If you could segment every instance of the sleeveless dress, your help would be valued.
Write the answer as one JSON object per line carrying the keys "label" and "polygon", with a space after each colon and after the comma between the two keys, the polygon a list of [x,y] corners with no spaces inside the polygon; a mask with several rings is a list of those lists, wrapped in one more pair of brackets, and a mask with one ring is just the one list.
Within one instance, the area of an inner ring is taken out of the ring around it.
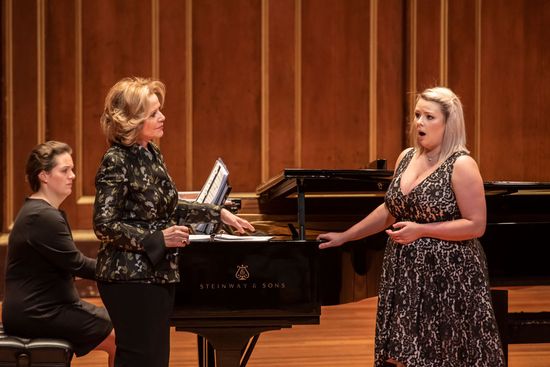
{"label": "sleeveless dress", "polygon": [[[494,313],[492,308],[485,255],[478,239],[462,241],[449,241],[432,238],[420,238],[407,245],[398,244],[389,238],[385,249],[377,312],[375,346],[375,367],[381,367],[386,359],[393,358],[410,367],[484,367],[504,367],[504,358]],[[410,221],[420,223],[448,221],[462,218],[451,184],[451,179],[454,163],[464,152],[456,152],[448,158],[430,175],[416,186],[408,195],[404,195],[400,188],[401,177],[416,151],[410,148],[400,163],[385,196],[385,203],[390,213],[399,221]]]}

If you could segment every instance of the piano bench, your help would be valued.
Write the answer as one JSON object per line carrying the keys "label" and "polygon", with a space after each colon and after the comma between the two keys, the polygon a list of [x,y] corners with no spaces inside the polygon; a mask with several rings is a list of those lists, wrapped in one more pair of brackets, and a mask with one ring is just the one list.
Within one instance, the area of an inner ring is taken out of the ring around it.
{"label": "piano bench", "polygon": [[5,335],[2,326],[0,323],[0,367],[69,367],[70,365],[73,353],[71,345],[67,341],[59,339],[43,338],[39,338],[29,339],[15,336]]}

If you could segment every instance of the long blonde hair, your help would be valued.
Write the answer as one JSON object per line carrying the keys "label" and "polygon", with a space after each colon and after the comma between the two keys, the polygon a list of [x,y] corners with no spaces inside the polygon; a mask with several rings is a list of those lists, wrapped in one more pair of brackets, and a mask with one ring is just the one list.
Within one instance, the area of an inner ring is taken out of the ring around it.
{"label": "long blonde hair", "polygon": [[[416,97],[416,104],[420,99],[437,103],[445,117],[445,130],[439,156],[441,162],[457,151],[464,151],[470,153],[466,146],[466,137],[465,124],[462,104],[457,95],[448,88],[444,87],[433,87],[425,90]],[[419,145],[416,136],[416,125],[412,119],[409,130],[409,136],[410,142],[415,148],[418,154],[424,153],[424,148]]]}
{"label": "long blonde hair", "polygon": [[120,80],[110,89],[106,97],[104,110],[100,120],[101,127],[110,144],[117,143],[129,146],[135,144],[144,123],[148,116],[146,115],[149,105],[148,97],[154,94],[157,96],[161,107],[163,106],[165,94],[165,85],[161,81],[148,79],[139,77],[128,77]]}

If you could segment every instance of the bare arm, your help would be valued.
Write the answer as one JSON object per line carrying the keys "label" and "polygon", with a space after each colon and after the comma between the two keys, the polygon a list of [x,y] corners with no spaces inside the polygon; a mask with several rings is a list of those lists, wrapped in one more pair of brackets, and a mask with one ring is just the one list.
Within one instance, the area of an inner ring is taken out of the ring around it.
{"label": "bare arm", "polygon": [[317,240],[325,240],[326,242],[321,243],[318,247],[322,249],[339,246],[347,242],[363,238],[379,232],[391,225],[395,220],[386,207],[385,204],[381,204],[362,220],[354,225],[344,232],[332,232],[321,234],[317,237]]}
{"label": "bare arm", "polygon": [[[395,222],[395,218],[390,214],[384,202],[362,220],[354,225],[344,232],[332,232],[321,234],[317,237],[317,240],[325,240],[319,246],[320,249],[339,246],[347,242],[370,236],[383,230]],[[410,148],[409,148],[401,152],[394,167],[398,168],[401,161]]]}
{"label": "bare arm", "polygon": [[464,240],[473,238],[477,238],[483,235],[486,227],[486,208],[485,195],[483,181],[476,163],[473,158],[466,156],[461,156],[455,163],[452,179],[452,185],[462,217],[458,220],[440,223],[433,223],[427,226],[426,236],[440,238],[446,240]]}
{"label": "bare arm", "polygon": [[485,196],[482,178],[477,165],[473,158],[466,156],[462,156],[456,160],[451,180],[453,188],[462,218],[450,221],[433,223],[421,224],[409,222],[401,222],[395,223],[395,227],[400,227],[401,229],[397,231],[386,231],[396,242],[404,244],[409,243],[421,237],[429,237],[452,241],[460,241],[475,238],[482,236],[485,230],[486,222],[486,209]]}

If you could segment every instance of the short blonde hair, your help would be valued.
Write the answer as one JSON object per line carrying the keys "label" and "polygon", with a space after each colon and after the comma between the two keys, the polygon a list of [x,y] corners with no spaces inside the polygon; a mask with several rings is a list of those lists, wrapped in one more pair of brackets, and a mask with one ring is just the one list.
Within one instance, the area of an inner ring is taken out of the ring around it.
{"label": "short blonde hair", "polygon": [[[415,104],[420,100],[435,102],[439,105],[445,118],[445,130],[439,158],[441,162],[457,151],[464,151],[470,153],[466,147],[466,136],[464,116],[461,102],[458,96],[448,88],[444,87],[433,87],[425,90],[417,96]],[[416,136],[416,125],[412,119],[409,130],[409,137],[412,144],[420,155],[425,149],[419,145]]]}
{"label": "short blonde hair", "polygon": [[149,96],[156,94],[162,108],[165,95],[165,85],[161,81],[148,79],[139,77],[128,77],[120,80],[110,89],[106,97],[104,110],[100,120],[102,129],[110,144],[117,143],[129,146],[135,144],[146,119],[149,106]]}

